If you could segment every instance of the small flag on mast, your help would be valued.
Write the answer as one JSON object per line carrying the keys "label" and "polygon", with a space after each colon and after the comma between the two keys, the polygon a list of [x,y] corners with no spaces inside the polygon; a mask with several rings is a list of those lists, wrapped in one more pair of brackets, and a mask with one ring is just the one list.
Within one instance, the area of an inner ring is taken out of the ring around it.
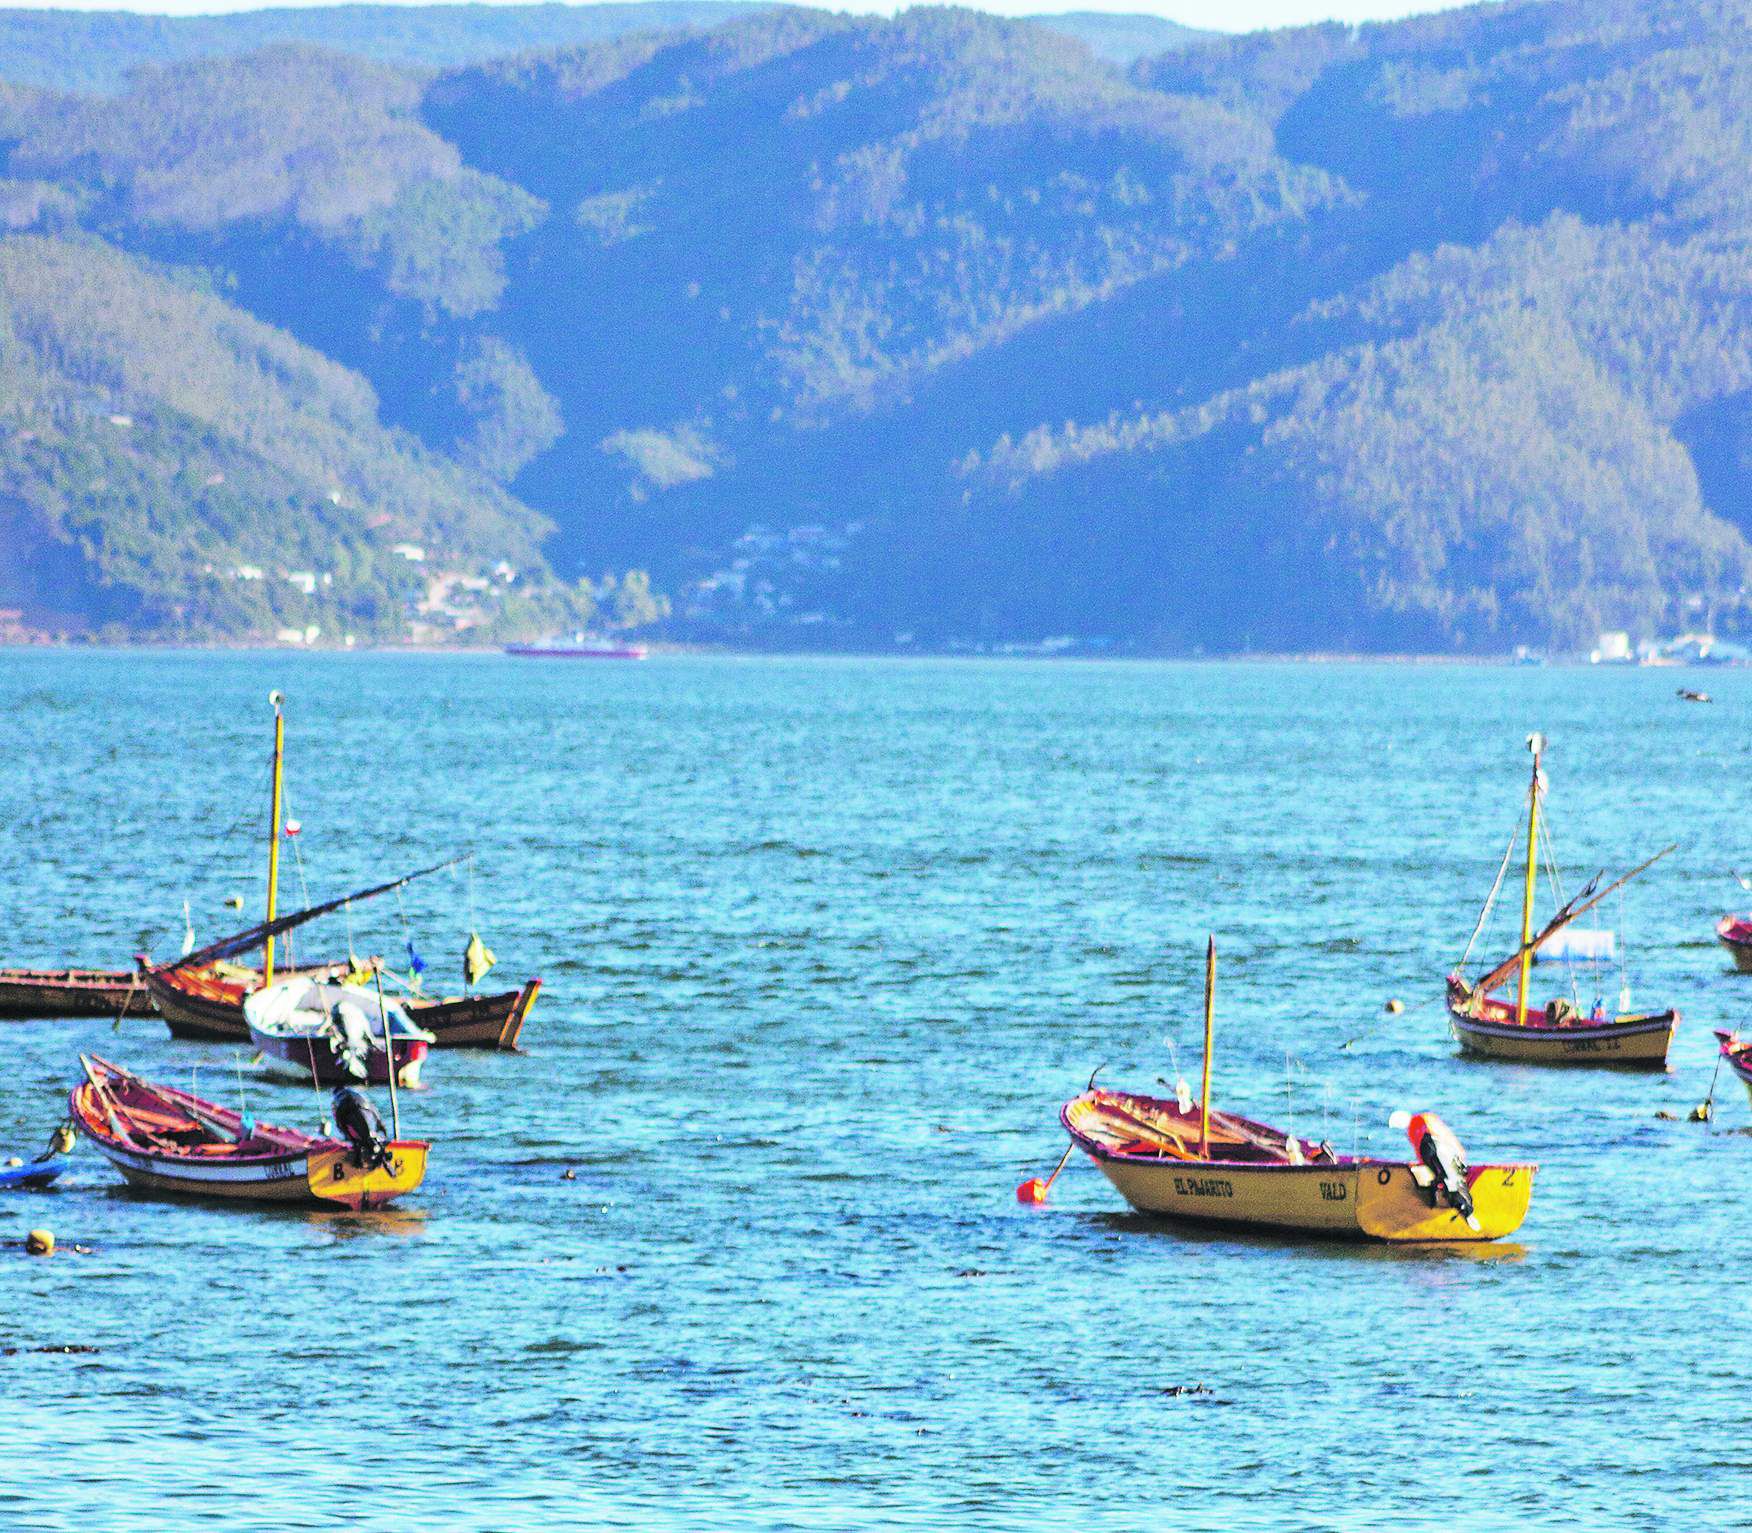
{"label": "small flag on mast", "polygon": [[465,950],[463,966],[466,986],[471,987],[496,964],[496,955],[486,947],[477,933],[471,931],[470,938]]}

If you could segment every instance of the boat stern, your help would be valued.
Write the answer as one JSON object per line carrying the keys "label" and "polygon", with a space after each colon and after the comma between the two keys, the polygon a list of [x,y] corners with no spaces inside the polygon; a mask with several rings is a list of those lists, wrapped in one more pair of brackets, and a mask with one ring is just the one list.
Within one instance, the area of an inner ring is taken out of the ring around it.
{"label": "boat stern", "polygon": [[1360,1176],[1356,1213],[1358,1228],[1369,1238],[1400,1242],[1480,1242],[1504,1238],[1519,1228],[1528,1213],[1537,1166],[1530,1163],[1471,1167],[1466,1174],[1478,1229],[1473,1229],[1442,1193],[1425,1185],[1411,1164],[1399,1163],[1368,1165]]}
{"label": "boat stern", "polygon": [[305,1172],[309,1191],[320,1202],[362,1211],[383,1206],[422,1185],[430,1144],[422,1141],[394,1141],[387,1146],[388,1158],[382,1166],[364,1167],[350,1149],[338,1147],[311,1151]]}

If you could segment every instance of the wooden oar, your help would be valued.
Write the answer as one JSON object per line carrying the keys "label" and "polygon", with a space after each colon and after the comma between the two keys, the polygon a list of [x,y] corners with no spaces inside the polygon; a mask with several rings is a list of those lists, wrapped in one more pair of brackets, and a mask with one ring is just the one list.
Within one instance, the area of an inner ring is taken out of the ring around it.
{"label": "wooden oar", "polygon": [[110,1131],[118,1138],[126,1141],[134,1136],[118,1122],[118,1111],[106,1088],[93,1069],[91,1060],[82,1052],[79,1057],[87,1079],[105,1112]]}

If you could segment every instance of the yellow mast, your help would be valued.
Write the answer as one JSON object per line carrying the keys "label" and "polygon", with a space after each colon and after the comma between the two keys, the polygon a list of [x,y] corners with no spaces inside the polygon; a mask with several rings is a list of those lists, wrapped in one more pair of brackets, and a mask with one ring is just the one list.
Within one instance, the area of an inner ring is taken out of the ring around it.
{"label": "yellow mast", "polygon": [[[276,919],[280,823],[281,819],[284,724],[282,711],[283,695],[277,690],[270,693],[270,701],[275,713],[267,903],[266,921],[271,924]],[[264,941],[263,986],[273,984],[275,939],[270,931]]]}
{"label": "yellow mast", "polygon": [[1214,938],[1213,934],[1208,937],[1205,984],[1205,1023],[1201,1093],[1201,1158],[1209,1159],[1210,1092],[1214,1025],[1214,995],[1216,960]]}
{"label": "yellow mast", "polygon": [[1528,736],[1527,744],[1533,756],[1532,778],[1530,788],[1525,882],[1516,1017],[1517,1025],[1526,1025],[1529,982],[1532,959],[1533,911],[1537,869],[1537,840],[1541,758],[1545,744],[1543,735],[1536,732]]}

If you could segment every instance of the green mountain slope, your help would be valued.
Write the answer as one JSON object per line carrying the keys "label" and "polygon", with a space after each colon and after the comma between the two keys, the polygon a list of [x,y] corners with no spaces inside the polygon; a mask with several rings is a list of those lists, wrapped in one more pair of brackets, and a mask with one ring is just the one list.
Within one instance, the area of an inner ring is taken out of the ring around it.
{"label": "green mountain slope", "polygon": [[[406,605],[422,597],[425,565],[484,573],[499,558],[525,572],[539,571],[545,522],[492,485],[379,423],[374,394],[366,381],[173,275],[161,274],[98,242],[16,235],[0,240],[0,504],[9,556],[0,572],[0,603],[23,605],[33,620],[91,626],[117,622],[139,632],[194,637],[311,624],[373,636],[401,633]],[[394,550],[397,544],[421,548],[421,566]]]}
{"label": "green mountain slope", "polygon": [[130,72],[139,67],[242,54],[276,44],[302,44],[347,52],[376,62],[418,69],[455,67],[507,54],[578,45],[637,31],[710,27],[762,7],[744,0],[636,0],[623,4],[536,4],[345,5],[263,9],[225,14],[175,17],[109,11],[0,10],[0,79],[55,89],[108,92],[124,89]]}
{"label": "green mountain slope", "polygon": [[1047,27],[929,8],[881,21],[775,7],[709,30],[641,32],[417,76],[335,52],[291,46],[149,70],[113,97],[0,91],[0,225],[74,244],[96,236],[143,270],[201,272],[225,300],[370,386],[376,427],[490,505],[534,507],[557,528],[542,551],[568,577],[639,564],[678,596],[673,632],[778,644],[1007,644],[1067,635],[1122,648],[1502,648],[1516,642],[1578,644],[1605,627],[1745,626],[1752,573],[1752,168],[1750,8],[1739,0],[1522,0],[1387,25],[1184,39],[1123,69]]}
{"label": "green mountain slope", "polygon": [[[0,79],[57,90],[111,92],[125,89],[130,72],[139,67],[239,55],[278,44],[298,44],[345,52],[372,61],[416,70],[454,68],[513,54],[577,47],[634,33],[703,30],[771,7],[768,0],[630,0],[626,3],[560,4],[319,5],[176,17],[120,12],[0,8]],[[1155,16],[1079,11],[1030,18],[1031,22],[1085,42],[1098,56],[1121,65],[1214,35]]]}

